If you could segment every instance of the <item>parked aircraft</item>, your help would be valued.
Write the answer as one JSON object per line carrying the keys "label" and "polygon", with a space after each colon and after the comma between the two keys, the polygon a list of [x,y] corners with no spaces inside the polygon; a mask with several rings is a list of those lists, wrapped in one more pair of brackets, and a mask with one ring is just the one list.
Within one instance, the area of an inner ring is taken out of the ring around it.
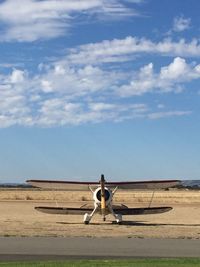
{"label": "parked aircraft", "polygon": [[65,190],[90,190],[93,196],[94,206],[89,205],[87,204],[83,205],[79,208],[69,207],[59,207],[39,206],[35,207],[35,209],[42,212],[51,214],[55,214],[84,215],[83,221],[86,225],[87,223],[88,225],[95,213],[100,213],[104,222],[108,214],[112,214],[118,224],[122,223],[122,215],[136,215],[155,214],[167,212],[173,208],[167,206],[136,208],[129,208],[123,204],[113,204],[113,197],[117,190],[118,189],[142,189],[140,190],[146,189],[150,190],[163,189],[173,187],[179,184],[181,182],[178,180],[165,180],[143,181],[117,182],[109,182],[105,181],[104,175],[101,175],[101,178],[99,182],[86,182],[68,181],[34,180],[27,180],[27,183],[31,184],[32,186],[46,189]]}

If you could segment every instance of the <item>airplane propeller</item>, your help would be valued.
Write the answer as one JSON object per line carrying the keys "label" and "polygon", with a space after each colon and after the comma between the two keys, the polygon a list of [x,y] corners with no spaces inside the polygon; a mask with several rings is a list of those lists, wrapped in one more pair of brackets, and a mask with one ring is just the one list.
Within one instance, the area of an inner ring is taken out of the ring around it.
{"label": "airplane propeller", "polygon": [[104,175],[101,175],[100,186],[101,184],[101,212],[103,219],[104,222],[106,219],[106,213],[105,215],[106,211],[105,213],[106,209],[106,205],[105,192],[105,180]]}

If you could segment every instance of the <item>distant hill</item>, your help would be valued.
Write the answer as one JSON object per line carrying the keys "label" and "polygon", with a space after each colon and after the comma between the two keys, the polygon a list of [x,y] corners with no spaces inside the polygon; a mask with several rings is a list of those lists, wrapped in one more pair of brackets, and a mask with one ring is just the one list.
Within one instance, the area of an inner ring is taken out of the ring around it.
{"label": "distant hill", "polygon": [[198,189],[196,190],[200,189],[200,180],[184,180],[179,188],[182,187],[182,188],[195,189],[193,190]]}
{"label": "distant hill", "polygon": [[0,183],[0,188],[32,188],[32,186],[28,184],[24,183]]}

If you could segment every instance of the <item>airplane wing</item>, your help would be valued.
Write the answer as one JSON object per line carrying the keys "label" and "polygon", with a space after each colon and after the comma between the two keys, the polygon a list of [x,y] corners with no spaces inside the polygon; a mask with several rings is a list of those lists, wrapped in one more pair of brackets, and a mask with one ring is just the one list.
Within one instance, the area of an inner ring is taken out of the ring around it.
{"label": "airplane wing", "polygon": [[121,182],[113,182],[105,183],[106,186],[113,187],[118,187],[118,189],[142,189],[140,190],[147,189],[152,189],[150,190],[159,189],[163,189],[173,187],[179,184],[181,182],[178,180],[155,180],[151,181],[139,181]]}
{"label": "airplane wing", "polygon": [[125,215],[140,215],[155,214],[164,213],[169,211],[172,210],[172,207],[150,207],[148,208],[128,208],[118,209],[114,209],[114,211],[116,214],[120,213],[118,214]]}
{"label": "airplane wing", "polygon": [[[70,215],[84,215],[85,213],[89,213],[89,214],[94,210],[91,208],[75,208],[57,207],[39,206],[34,208],[36,209],[36,210],[41,212],[51,214]],[[173,209],[171,208],[173,207],[153,207],[151,208],[115,208],[113,209],[116,214],[127,215],[138,215],[157,214],[167,212]]]}
{"label": "airplane wing", "polygon": [[57,207],[51,207],[43,206],[42,206],[35,207],[36,210],[44,213],[53,214],[59,214],[68,215],[66,214],[75,215],[84,215],[86,213],[90,213],[94,210],[91,208],[92,209],[88,208],[73,208]]}
{"label": "airplane wing", "polygon": [[[90,186],[91,187],[94,188],[100,186],[100,182],[86,182],[68,181],[46,180],[27,180],[26,182],[32,186],[46,189],[63,190],[88,190]],[[155,180],[153,181],[140,181],[118,182],[105,182],[105,186],[113,188],[117,187],[119,189],[142,189],[140,190],[147,189],[153,190],[158,189],[163,189],[173,187],[181,183],[180,182],[179,180]]]}
{"label": "airplane wing", "polygon": [[78,190],[76,191],[83,190],[88,190],[89,188],[89,186],[94,187],[98,187],[100,183],[96,182],[84,182],[70,181],[66,181],[48,180],[27,180],[26,182],[31,185],[35,187],[46,189],[63,190],[74,190],[72,191]]}

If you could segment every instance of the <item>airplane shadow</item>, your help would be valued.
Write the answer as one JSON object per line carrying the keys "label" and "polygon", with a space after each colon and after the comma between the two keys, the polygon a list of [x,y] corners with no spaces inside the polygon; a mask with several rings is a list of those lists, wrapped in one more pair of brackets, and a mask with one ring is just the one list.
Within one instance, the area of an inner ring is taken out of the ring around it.
{"label": "airplane shadow", "polygon": [[[56,222],[57,224],[72,225],[84,225],[84,223],[82,222]],[[107,223],[101,222],[97,223],[99,222],[90,222],[89,225],[106,225],[104,224],[110,225]]]}
{"label": "airplane shadow", "polygon": [[[180,224],[176,223],[178,224],[164,223],[152,223],[137,221],[123,221],[119,224],[121,225],[132,226],[189,226],[193,227],[196,226],[200,226],[200,224]],[[114,220],[112,223],[113,224],[117,224]]]}
{"label": "airplane shadow", "polygon": [[[110,223],[106,222],[108,223],[102,222],[97,223],[99,222],[91,222],[87,225],[94,225],[92,226],[103,225],[108,225],[106,226],[113,225],[119,225],[115,222],[108,222]],[[56,224],[71,225],[84,225],[84,223],[82,222],[56,222]],[[122,224],[120,225],[124,225],[126,224]]]}
{"label": "airplane shadow", "polygon": [[58,224],[71,225],[79,225],[83,223],[79,222],[55,222]]}
{"label": "airplane shadow", "polygon": [[[111,225],[116,225],[133,226],[165,226],[192,226],[190,227],[200,226],[200,224],[179,224],[161,223],[152,223],[137,221],[122,221],[119,225],[117,222],[113,221],[112,220]],[[83,223],[81,222],[56,222],[57,224],[72,225],[83,225]],[[90,222],[89,226],[90,225],[109,225],[109,223],[101,222]]]}

